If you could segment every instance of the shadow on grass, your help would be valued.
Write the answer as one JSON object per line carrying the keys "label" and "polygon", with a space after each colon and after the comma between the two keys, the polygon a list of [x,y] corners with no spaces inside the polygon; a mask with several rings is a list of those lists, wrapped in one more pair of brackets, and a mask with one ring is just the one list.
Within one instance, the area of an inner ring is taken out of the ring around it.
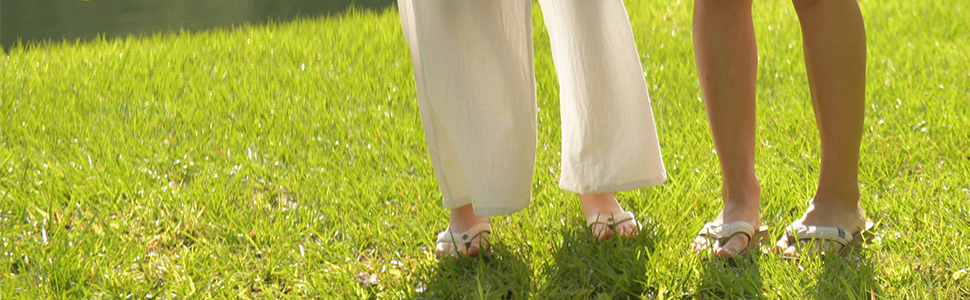
{"label": "shadow on grass", "polygon": [[562,234],[563,240],[561,244],[552,248],[552,262],[545,265],[544,273],[548,275],[547,279],[537,292],[539,298],[556,299],[587,299],[604,297],[624,299],[629,298],[639,298],[643,295],[657,292],[655,287],[647,286],[644,280],[647,273],[648,258],[655,248],[655,226],[649,222],[645,222],[641,234],[635,239],[610,238],[600,244],[582,224],[574,224],[564,227]]}
{"label": "shadow on grass", "polygon": [[878,283],[876,271],[872,267],[872,262],[867,253],[853,253],[844,258],[838,256],[823,258],[822,266],[813,287],[809,289],[810,298],[817,299],[869,299],[881,293],[881,288]]}
{"label": "shadow on grass", "polygon": [[[808,272],[814,272],[810,269],[818,270],[815,276],[800,276],[802,280],[796,280],[790,283],[807,287],[804,295],[787,295],[793,298],[824,299],[868,299],[881,292],[876,276],[868,257],[853,255],[847,258],[832,257],[813,259],[809,261],[785,260]],[[736,267],[732,267],[725,261],[718,259],[703,259],[701,283],[696,292],[696,299],[767,299],[777,297],[777,295],[766,295],[762,282],[759,258],[771,260],[764,256],[772,254],[760,254],[754,256],[752,261],[739,261]]]}
{"label": "shadow on grass", "polygon": [[702,299],[766,299],[762,294],[763,284],[759,259],[765,254],[752,253],[751,260],[741,259],[736,260],[736,266],[731,266],[726,260],[711,257],[702,259],[701,264],[702,272],[700,280],[701,282],[696,293],[697,298]]}
{"label": "shadow on grass", "polygon": [[418,271],[415,277],[419,282],[412,299],[525,299],[533,290],[532,281],[532,271],[524,253],[515,251],[502,243],[492,243],[492,252],[489,256],[481,258],[471,258],[464,256],[454,259],[443,259]]}

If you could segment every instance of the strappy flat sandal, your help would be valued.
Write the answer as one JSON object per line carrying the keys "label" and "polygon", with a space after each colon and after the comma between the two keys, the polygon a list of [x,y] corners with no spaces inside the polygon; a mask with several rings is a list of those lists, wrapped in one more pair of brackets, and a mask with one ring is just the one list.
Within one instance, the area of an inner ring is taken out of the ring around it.
{"label": "strappy flat sandal", "polygon": [[[824,240],[833,242],[843,245],[839,252],[840,257],[845,257],[851,252],[852,248],[870,240],[873,238],[872,230],[874,229],[874,223],[867,221],[864,229],[854,235],[844,229],[836,227],[815,226],[803,225],[800,220],[794,222],[786,228],[783,238],[787,239],[789,246],[795,245],[798,248],[801,241]],[[798,258],[796,256],[787,258]]]}
{"label": "strappy flat sandal", "polygon": [[728,258],[728,261],[732,266],[735,265],[735,258],[738,257],[749,259],[752,251],[758,250],[761,244],[767,242],[769,238],[768,230],[768,226],[761,226],[756,230],[752,224],[744,221],[739,221],[726,224],[721,224],[713,222],[706,223],[702,229],[698,233],[698,237],[702,237],[708,239],[708,248],[716,243],[721,244],[726,243],[732,236],[739,234],[744,234],[748,236],[749,240],[747,246],[743,250],[732,257]]}
{"label": "strappy flat sandal", "polygon": [[[443,251],[435,255],[439,258],[443,256],[456,257],[458,253],[463,253],[471,257],[477,257],[489,251],[490,248],[487,239],[487,235],[483,236],[483,234],[491,234],[491,227],[489,223],[480,223],[463,232],[455,233],[451,232],[450,228],[439,234],[436,241],[436,249],[438,245],[447,244],[452,244],[451,251]],[[468,253],[473,246],[479,247],[477,253],[472,254]],[[459,251],[458,246],[460,245],[464,246],[464,252]],[[477,246],[473,244],[474,239],[479,237]]]}
{"label": "strappy flat sandal", "polygon": [[604,225],[608,229],[614,233],[618,233],[617,229],[617,225],[630,221],[634,223],[635,227],[632,231],[618,234],[622,237],[627,238],[634,238],[638,236],[639,232],[642,228],[642,225],[636,221],[635,216],[632,212],[624,211],[619,213],[608,215],[597,214],[586,218],[587,228],[601,241],[609,238],[609,236],[600,238],[603,230],[599,232],[595,232],[593,228],[596,225]]}

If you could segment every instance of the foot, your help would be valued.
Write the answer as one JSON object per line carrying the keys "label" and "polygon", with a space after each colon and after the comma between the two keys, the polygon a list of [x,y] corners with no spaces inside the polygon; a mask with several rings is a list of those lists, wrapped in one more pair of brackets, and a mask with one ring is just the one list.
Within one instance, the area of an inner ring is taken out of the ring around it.
{"label": "foot", "polygon": [[[825,202],[813,200],[804,214],[797,222],[808,226],[831,227],[844,229],[854,236],[860,233],[866,225],[866,219],[864,211],[858,203],[851,205],[847,208],[832,202]],[[827,253],[839,253],[844,245],[828,240],[797,241],[791,244],[787,235],[784,235],[778,241],[772,250],[787,257],[797,257],[801,254],[810,256]]]}
{"label": "foot", "polygon": [[[694,241],[692,245],[695,253],[701,253],[707,251],[712,252],[716,257],[723,258],[732,258],[738,255],[747,249],[749,241],[752,237],[745,234],[735,234],[727,239],[726,242],[718,241],[714,241],[702,236],[698,236]],[[727,224],[739,221],[747,222],[756,229],[761,227],[761,221],[759,213],[759,206],[757,201],[753,201],[749,204],[738,201],[734,201],[726,204],[721,212],[713,222],[719,224]]]}
{"label": "foot", "polygon": [[[483,249],[487,249],[487,243],[488,231],[483,233],[471,239],[468,244],[437,241],[435,254],[437,258],[446,257],[457,257],[457,253],[462,253],[472,257],[476,257],[481,253]],[[489,223],[489,216],[476,216],[470,204],[451,210],[450,221],[448,231],[452,233],[461,233],[469,230],[478,225]]]}
{"label": "foot", "polygon": [[[620,206],[615,197],[615,193],[606,193],[602,194],[583,194],[579,195],[580,203],[584,219],[589,220],[591,219],[598,220],[602,217],[602,222],[611,217],[620,215],[625,212]],[[603,241],[609,238],[614,234],[627,238],[631,238],[635,237],[639,234],[640,226],[638,222],[634,219],[629,220],[617,223],[611,228],[607,224],[597,223],[590,225],[590,230],[599,241]]]}

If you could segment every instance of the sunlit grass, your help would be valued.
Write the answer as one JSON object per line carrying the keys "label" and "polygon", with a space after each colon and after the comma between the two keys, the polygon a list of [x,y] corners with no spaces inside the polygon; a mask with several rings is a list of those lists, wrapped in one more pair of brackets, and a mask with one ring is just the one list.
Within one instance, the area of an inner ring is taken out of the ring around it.
{"label": "sunlit grass", "polygon": [[[575,196],[557,188],[559,140],[557,84],[540,13],[535,11],[540,135],[532,206],[517,214],[493,218],[495,255],[489,260],[434,261],[432,253],[434,233],[446,226],[417,111],[410,59],[396,12],[353,12],[342,16],[189,34],[12,49],[0,62],[0,298],[183,298],[295,298],[319,296],[342,298],[561,298],[571,295],[580,298],[687,298],[954,299],[970,297],[970,246],[965,238],[970,229],[970,89],[969,6],[959,1],[862,1],[869,41],[867,116],[861,170],[863,205],[878,227],[878,240],[849,259],[788,261],[768,254],[736,269],[686,253],[696,231],[719,212],[719,175],[697,81],[690,34],[691,1],[627,1],[657,119],[669,181],[661,187],[621,193],[624,203],[647,223],[647,230],[638,240],[595,243],[584,231]],[[801,213],[817,179],[819,147],[808,95],[797,19],[789,2],[756,1],[754,13],[759,46],[758,170],[764,192],[762,215],[774,236]]]}

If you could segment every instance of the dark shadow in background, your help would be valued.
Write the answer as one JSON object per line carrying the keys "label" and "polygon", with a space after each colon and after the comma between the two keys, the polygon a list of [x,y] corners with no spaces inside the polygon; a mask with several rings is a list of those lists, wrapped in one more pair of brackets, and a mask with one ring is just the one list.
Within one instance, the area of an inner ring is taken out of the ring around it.
{"label": "dark shadow in background", "polygon": [[286,21],[301,17],[333,16],[344,13],[352,7],[361,10],[382,11],[395,5],[396,0],[109,0],[91,1],[69,0],[0,0],[0,46],[6,52],[19,42],[27,46],[48,41],[56,42],[81,40],[88,41],[103,35],[106,39],[122,38],[129,36],[144,36],[159,32],[198,31],[213,28],[229,28],[233,26],[262,24],[271,21]]}

